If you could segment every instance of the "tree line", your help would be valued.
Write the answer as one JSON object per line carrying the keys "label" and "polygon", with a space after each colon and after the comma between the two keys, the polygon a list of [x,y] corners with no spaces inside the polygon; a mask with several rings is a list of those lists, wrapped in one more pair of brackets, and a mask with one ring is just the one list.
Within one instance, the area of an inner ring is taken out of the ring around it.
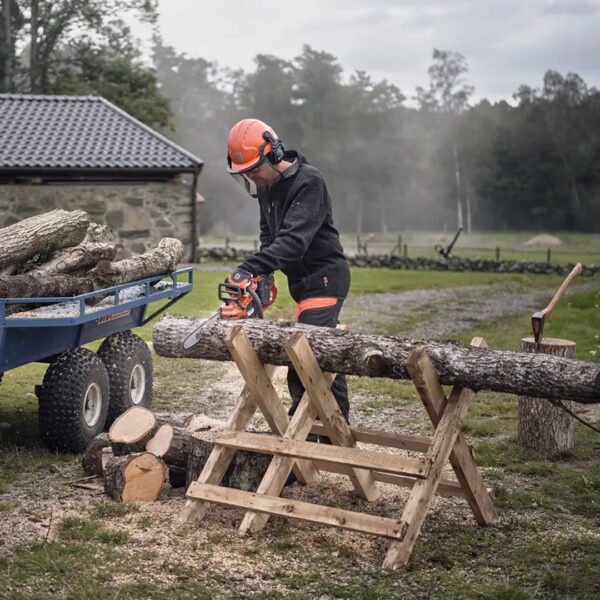
{"label": "tree line", "polygon": [[[252,72],[227,68],[203,58],[190,57],[163,43],[157,25],[157,0],[2,0],[0,47],[0,91],[60,94],[100,94],[206,160],[200,188],[207,201],[201,210],[202,232],[255,232],[257,221],[256,206],[242,195],[224,171],[227,133],[236,120],[252,115],[271,124],[288,147],[298,149],[323,172],[334,200],[337,224],[343,231],[396,231],[410,228],[451,231],[460,225],[469,230],[594,230],[600,211],[600,93],[576,74],[547,70],[539,87],[521,85],[513,95],[514,102],[470,102],[475,89],[468,81],[468,61],[458,52],[434,49],[427,87],[408,92],[385,80],[377,81],[364,71],[345,73],[335,55],[305,45],[293,60],[259,53]],[[154,25],[152,64],[145,63],[124,19],[126,15]]]}

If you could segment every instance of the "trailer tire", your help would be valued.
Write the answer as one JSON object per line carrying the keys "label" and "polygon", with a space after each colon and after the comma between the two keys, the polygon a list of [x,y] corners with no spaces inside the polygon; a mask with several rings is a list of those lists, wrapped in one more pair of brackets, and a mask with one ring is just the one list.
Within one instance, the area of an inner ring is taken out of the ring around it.
{"label": "trailer tire", "polygon": [[91,440],[104,430],[109,404],[109,378],[104,364],[95,353],[87,349],[79,347],[64,352],[48,367],[41,386],[35,386],[39,401],[39,411],[38,415],[40,436],[44,444],[51,450],[79,452],[83,452]]}
{"label": "trailer tire", "polygon": [[106,338],[98,350],[98,355],[106,367],[108,373],[110,385],[110,397],[107,422],[108,426],[121,414],[131,407],[136,406],[150,407],[152,400],[153,366],[151,353],[146,342],[141,338],[130,331],[122,331],[114,334]]}

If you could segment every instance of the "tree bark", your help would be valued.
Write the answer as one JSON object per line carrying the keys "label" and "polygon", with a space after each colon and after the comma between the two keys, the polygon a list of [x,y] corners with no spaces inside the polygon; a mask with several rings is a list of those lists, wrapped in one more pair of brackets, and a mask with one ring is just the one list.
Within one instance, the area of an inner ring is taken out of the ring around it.
{"label": "tree bark", "polygon": [[102,457],[104,448],[110,448],[111,442],[106,432],[103,432],[90,441],[82,457],[82,466],[86,475],[101,475],[103,471]]}
{"label": "tree bark", "polygon": [[4,228],[0,229],[0,268],[12,265],[17,265],[38,254],[46,255],[57,250],[77,245],[84,239],[90,222],[87,214],[82,210],[68,211],[58,209],[26,219]]}
{"label": "tree bark", "polygon": [[[0,297],[5,298],[69,297],[91,292],[97,289],[102,289],[103,286],[97,286],[94,280],[89,277],[77,277],[66,274],[57,274],[40,277],[32,274],[22,274],[10,276],[0,276]],[[27,305],[30,310],[32,305]]]}
{"label": "tree bark", "polygon": [[355,375],[401,379],[409,379],[405,364],[409,353],[418,346],[425,345],[442,384],[466,387],[475,391],[486,390],[538,397],[573,400],[583,403],[600,403],[600,365],[593,363],[559,357],[470,347],[457,342],[403,339],[390,336],[367,335],[338,329],[323,328],[291,322],[254,320],[234,321],[215,320],[207,323],[201,331],[202,335],[198,344],[186,351],[183,347],[183,339],[205,321],[167,315],[161,319],[153,329],[153,347],[158,356],[197,358],[223,361],[232,359],[223,341],[228,330],[235,326],[243,327],[260,359],[265,364],[290,366],[291,362],[284,349],[294,333],[300,332],[306,335],[321,368],[326,371]]}
{"label": "tree bark", "polygon": [[103,260],[113,261],[117,251],[114,243],[86,243],[84,242],[80,245],[55,252],[49,259],[27,271],[27,274],[42,277],[57,274],[67,274],[72,273],[93,267],[99,262]]}
{"label": "tree bark", "polygon": [[[518,441],[520,445],[531,450],[544,457],[552,457],[573,447],[574,441],[574,429],[575,421],[573,417],[559,407],[554,407],[547,399],[521,396],[518,401]],[[576,346],[574,342],[552,338],[544,338],[538,351],[533,337],[522,339],[522,350],[529,353],[538,352],[544,354],[571,358],[575,358]],[[572,411],[574,407],[572,402],[563,403]]]}
{"label": "tree bark", "polygon": [[[250,491],[255,491],[258,487],[273,457],[269,455],[246,451],[236,451],[222,482],[223,486]],[[190,450],[187,469],[187,487],[198,478],[214,446],[214,439],[219,432],[215,431],[207,431],[193,434],[190,438]]]}
{"label": "tree bark", "polygon": [[115,500],[126,502],[145,501],[152,502],[158,499],[163,488],[167,474],[167,468],[163,460],[148,452],[124,456],[115,456],[107,461],[104,474],[104,491]]}

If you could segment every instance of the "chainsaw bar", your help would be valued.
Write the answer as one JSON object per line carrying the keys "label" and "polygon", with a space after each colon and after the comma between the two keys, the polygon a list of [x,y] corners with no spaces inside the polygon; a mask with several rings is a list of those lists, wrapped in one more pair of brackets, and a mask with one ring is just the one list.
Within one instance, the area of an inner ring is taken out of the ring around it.
{"label": "chainsaw bar", "polygon": [[185,350],[187,350],[192,347],[196,345],[199,341],[201,336],[200,335],[201,330],[210,323],[220,318],[221,314],[221,309],[219,308],[208,318],[199,326],[200,327],[195,328],[190,334],[189,333],[183,341],[183,346]]}

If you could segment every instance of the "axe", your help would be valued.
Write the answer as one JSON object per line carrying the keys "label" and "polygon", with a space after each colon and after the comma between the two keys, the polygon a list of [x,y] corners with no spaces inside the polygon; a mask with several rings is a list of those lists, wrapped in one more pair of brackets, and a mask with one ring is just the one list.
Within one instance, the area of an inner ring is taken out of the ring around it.
{"label": "axe", "polygon": [[546,308],[540,311],[534,312],[531,319],[536,348],[539,349],[543,334],[545,318],[549,319],[556,305],[574,278],[582,272],[582,264],[578,262],[566,278]]}
{"label": "axe", "polygon": [[445,258],[450,258],[451,252],[459,236],[463,229],[463,227],[459,226],[455,235],[453,239],[449,245],[445,248],[440,244],[436,244],[434,248],[439,254]]}

